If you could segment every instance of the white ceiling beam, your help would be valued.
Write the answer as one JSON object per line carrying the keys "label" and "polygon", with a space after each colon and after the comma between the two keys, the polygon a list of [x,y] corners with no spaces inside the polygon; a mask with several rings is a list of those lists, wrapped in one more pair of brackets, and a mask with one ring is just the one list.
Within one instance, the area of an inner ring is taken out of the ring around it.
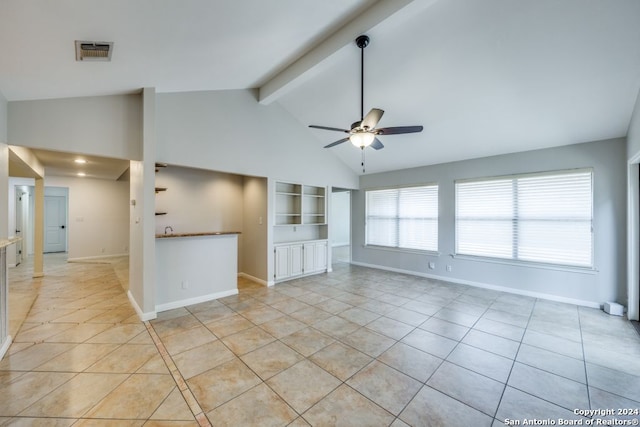
{"label": "white ceiling beam", "polygon": [[[380,0],[367,9],[294,62],[259,88],[259,100],[261,104],[267,105],[318,73],[321,64],[326,65],[328,59],[341,49],[354,41],[356,37],[362,34],[392,17],[404,17],[409,14],[407,9],[422,8],[432,5],[437,0]],[[408,8],[409,4],[413,7]]]}

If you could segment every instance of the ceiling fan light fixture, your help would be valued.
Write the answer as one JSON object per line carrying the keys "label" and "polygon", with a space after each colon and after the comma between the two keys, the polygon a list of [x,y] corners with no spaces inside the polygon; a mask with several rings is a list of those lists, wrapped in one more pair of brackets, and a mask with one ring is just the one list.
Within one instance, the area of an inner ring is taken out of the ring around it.
{"label": "ceiling fan light fixture", "polygon": [[364,132],[357,132],[352,134],[349,138],[350,142],[357,148],[365,148],[371,145],[375,138],[375,134],[370,132],[362,131]]}

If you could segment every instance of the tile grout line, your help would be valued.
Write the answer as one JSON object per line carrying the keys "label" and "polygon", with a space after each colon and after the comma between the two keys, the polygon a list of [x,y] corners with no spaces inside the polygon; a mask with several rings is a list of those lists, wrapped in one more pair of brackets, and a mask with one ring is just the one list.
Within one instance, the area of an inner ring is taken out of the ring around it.
{"label": "tile grout line", "polygon": [[210,423],[192,392],[188,387],[184,378],[173,361],[164,345],[151,324],[146,320],[144,324],[164,362],[171,374],[178,388],[194,416],[200,427],[211,427]]}

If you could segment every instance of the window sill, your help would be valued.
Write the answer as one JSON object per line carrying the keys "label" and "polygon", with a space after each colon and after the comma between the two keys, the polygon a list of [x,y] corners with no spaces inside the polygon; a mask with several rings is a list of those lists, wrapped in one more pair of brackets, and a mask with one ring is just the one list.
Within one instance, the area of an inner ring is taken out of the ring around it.
{"label": "window sill", "polygon": [[400,248],[383,246],[373,245],[362,245],[366,249],[370,249],[384,251],[404,253],[409,253],[430,256],[434,256],[438,257],[442,254],[437,251],[422,250],[414,249]]}
{"label": "window sill", "polygon": [[452,258],[456,259],[479,262],[499,264],[520,267],[525,267],[539,269],[551,270],[584,274],[590,274],[592,275],[600,272],[594,267],[582,267],[550,264],[534,262],[511,260],[495,258],[456,254],[451,254]]}

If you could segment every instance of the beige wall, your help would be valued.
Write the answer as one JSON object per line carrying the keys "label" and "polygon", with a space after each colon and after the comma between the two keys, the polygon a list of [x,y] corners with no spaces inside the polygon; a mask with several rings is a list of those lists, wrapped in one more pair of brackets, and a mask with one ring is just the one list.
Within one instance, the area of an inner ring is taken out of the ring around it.
{"label": "beige wall", "polygon": [[74,259],[127,254],[129,250],[129,182],[84,178],[46,176],[45,181],[45,187],[68,187],[68,259]]}

